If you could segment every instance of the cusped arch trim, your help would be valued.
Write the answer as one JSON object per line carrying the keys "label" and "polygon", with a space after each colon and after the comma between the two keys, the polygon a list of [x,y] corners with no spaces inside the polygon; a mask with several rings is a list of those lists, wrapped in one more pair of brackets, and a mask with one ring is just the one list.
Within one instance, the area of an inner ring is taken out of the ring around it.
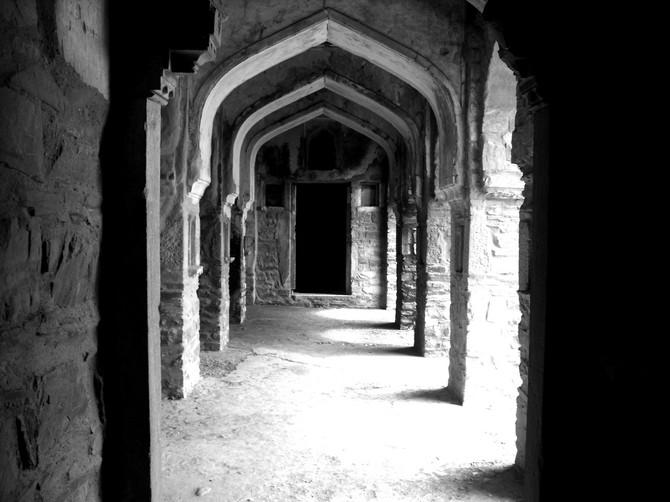
{"label": "cusped arch trim", "polygon": [[[331,9],[324,9],[318,13],[277,33],[257,43],[233,57],[212,72],[200,89],[195,101],[196,119],[198,126],[198,179],[194,181],[189,195],[196,201],[200,199],[211,180],[211,151],[213,126],[217,110],[229,94],[240,85],[268,69],[315,47],[328,43],[362,58],[399,78],[414,88],[425,97],[437,119],[438,127],[440,162],[448,163],[449,138],[454,137],[451,145],[457,152],[453,164],[460,165],[463,148],[460,105],[453,85],[437,67],[421,55]],[[239,192],[240,179],[233,176],[234,191]]]}
{"label": "cusped arch trim", "polygon": [[255,185],[254,164],[246,164],[243,154],[245,141],[249,132],[253,130],[254,126],[271,114],[312,94],[325,89],[365,108],[390,124],[404,140],[409,152],[409,158],[414,162],[418,161],[419,132],[409,117],[403,117],[395,111],[391,110],[389,106],[374,99],[357,89],[350,83],[345,82],[330,75],[322,75],[302,86],[278,98],[255,111],[248,117],[244,121],[236,131],[234,135],[232,154],[232,169],[234,174],[240,181],[242,197],[245,201],[252,201],[255,193]]}
{"label": "cusped arch trim", "polygon": [[395,152],[389,141],[374,131],[372,127],[357,117],[329,104],[320,104],[308,108],[268,126],[253,137],[249,142],[245,151],[250,165],[255,165],[258,153],[264,144],[283,133],[319,117],[326,117],[338,122],[351,129],[367,137],[382,147],[387,156],[390,171],[395,170]]}

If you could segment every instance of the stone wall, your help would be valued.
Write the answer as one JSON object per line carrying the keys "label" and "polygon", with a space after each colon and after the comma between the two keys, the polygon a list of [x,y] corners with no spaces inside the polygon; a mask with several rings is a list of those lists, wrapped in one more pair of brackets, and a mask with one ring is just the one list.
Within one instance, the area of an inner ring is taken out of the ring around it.
{"label": "stone wall", "polygon": [[[98,37],[103,31],[100,2],[82,2],[82,9],[72,13],[73,2],[40,3],[29,1],[0,3],[0,446],[0,500],[55,500],[98,501],[103,432],[97,360],[98,299],[96,290],[101,232],[101,173],[99,150],[108,104],[103,94],[108,77],[104,64],[107,58],[101,43],[87,48],[101,64],[97,78],[90,79],[77,72],[87,64],[72,47],[92,38],[80,36],[84,22]],[[64,47],[58,40],[70,39],[73,43]]]}

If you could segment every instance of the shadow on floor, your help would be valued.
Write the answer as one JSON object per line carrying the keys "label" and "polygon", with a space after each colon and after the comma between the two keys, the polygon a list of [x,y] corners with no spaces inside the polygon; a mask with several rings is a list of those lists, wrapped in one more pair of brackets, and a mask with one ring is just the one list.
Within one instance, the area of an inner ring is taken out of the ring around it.
{"label": "shadow on floor", "polygon": [[405,391],[395,394],[395,398],[401,400],[419,400],[441,402],[457,405],[462,405],[462,402],[454,396],[450,389],[446,388],[434,389],[426,389],[411,391]]}
{"label": "shadow on floor", "polygon": [[[366,346],[364,351],[367,353],[383,355],[385,354],[390,355],[405,355],[410,356],[421,357],[417,351],[414,347],[381,346]],[[359,345],[357,344],[351,344],[354,345]]]}
{"label": "shadow on floor", "polygon": [[395,323],[391,322],[387,323],[381,323],[371,322],[363,320],[359,321],[352,320],[350,321],[341,321],[337,322],[336,327],[351,327],[359,329],[367,329],[386,330],[390,330],[399,331]]}
{"label": "shadow on floor", "polygon": [[445,473],[437,478],[433,483],[436,492],[453,489],[455,482],[459,491],[469,493],[481,493],[493,499],[519,502],[523,501],[523,476],[515,465],[505,467],[487,467],[473,470],[469,469],[465,470],[461,474],[452,472]]}

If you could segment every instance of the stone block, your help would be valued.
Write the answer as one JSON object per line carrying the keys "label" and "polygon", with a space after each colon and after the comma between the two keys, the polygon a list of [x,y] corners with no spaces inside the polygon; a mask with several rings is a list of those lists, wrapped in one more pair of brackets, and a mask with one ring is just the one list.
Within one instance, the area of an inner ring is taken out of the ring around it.
{"label": "stone block", "polygon": [[0,19],[9,24],[19,27],[23,27],[36,26],[38,21],[36,4],[35,0],[22,0],[20,1],[4,1],[0,2]]}
{"label": "stone block", "polygon": [[37,181],[43,181],[43,154],[41,109],[28,99],[8,88],[0,88],[0,162],[6,163],[9,167],[17,170]]}
{"label": "stone block", "polygon": [[15,89],[24,91],[39,99],[53,108],[60,111],[65,107],[65,97],[49,72],[42,67],[36,65],[28,68],[16,74],[9,79],[9,86]]}

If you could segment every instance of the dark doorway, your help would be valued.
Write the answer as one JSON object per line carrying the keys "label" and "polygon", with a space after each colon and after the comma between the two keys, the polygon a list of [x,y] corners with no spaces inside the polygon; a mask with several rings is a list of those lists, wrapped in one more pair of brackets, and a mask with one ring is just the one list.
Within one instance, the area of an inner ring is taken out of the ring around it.
{"label": "dark doorway", "polygon": [[303,293],[316,293],[347,294],[347,275],[348,229],[348,204],[349,184],[298,184],[296,198],[296,291]]}

